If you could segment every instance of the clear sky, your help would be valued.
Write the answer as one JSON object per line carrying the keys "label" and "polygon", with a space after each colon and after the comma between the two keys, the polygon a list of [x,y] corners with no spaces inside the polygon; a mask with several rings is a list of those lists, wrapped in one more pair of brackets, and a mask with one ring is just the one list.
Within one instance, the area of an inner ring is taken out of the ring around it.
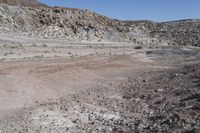
{"label": "clear sky", "polygon": [[161,21],[167,21],[183,19],[200,19],[200,0],[39,0],[42,2],[47,4],[51,6],[59,6],[86,9],[114,18],[126,20],[151,20],[160,22]]}

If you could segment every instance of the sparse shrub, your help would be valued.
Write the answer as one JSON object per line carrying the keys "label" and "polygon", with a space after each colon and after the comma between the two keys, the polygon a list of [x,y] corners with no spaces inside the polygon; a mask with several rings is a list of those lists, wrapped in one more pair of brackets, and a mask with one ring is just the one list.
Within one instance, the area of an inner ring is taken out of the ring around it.
{"label": "sparse shrub", "polygon": [[6,52],[5,54],[4,52],[4,56],[10,55],[14,53],[12,52]]}
{"label": "sparse shrub", "polygon": [[134,38],[132,38],[133,43],[137,43],[137,40]]}
{"label": "sparse shrub", "polygon": [[7,45],[8,44],[4,44],[3,47],[5,48]]}
{"label": "sparse shrub", "polygon": [[151,51],[147,51],[146,54],[151,54],[153,52]]}
{"label": "sparse shrub", "polygon": [[142,46],[135,46],[134,49],[142,49]]}
{"label": "sparse shrub", "polygon": [[47,45],[45,44],[43,44],[42,47],[47,47]]}
{"label": "sparse shrub", "polygon": [[43,55],[36,55],[35,58],[43,58],[45,56]]}

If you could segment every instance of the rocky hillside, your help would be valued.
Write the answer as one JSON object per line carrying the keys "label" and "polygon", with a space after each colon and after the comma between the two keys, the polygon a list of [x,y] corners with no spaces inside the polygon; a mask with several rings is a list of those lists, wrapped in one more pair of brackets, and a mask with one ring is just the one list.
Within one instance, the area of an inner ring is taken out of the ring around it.
{"label": "rocky hillside", "polygon": [[160,23],[156,24],[156,28],[150,32],[150,36],[158,38],[167,40],[171,40],[172,44],[179,45],[187,45],[200,46],[200,20],[181,20],[179,21],[170,22]]}
{"label": "rocky hillside", "polygon": [[42,38],[55,39],[63,39],[71,41],[89,41],[124,42],[131,42],[140,44],[163,43],[173,45],[187,45],[200,46],[200,20],[188,20],[172,22],[161,23],[157,23],[149,21],[121,21],[113,19],[85,10],[73,9],[69,8],[51,7],[40,6],[38,9],[33,6],[14,6],[6,4],[0,4],[0,32],[3,33],[14,34],[18,36],[38,37]]}

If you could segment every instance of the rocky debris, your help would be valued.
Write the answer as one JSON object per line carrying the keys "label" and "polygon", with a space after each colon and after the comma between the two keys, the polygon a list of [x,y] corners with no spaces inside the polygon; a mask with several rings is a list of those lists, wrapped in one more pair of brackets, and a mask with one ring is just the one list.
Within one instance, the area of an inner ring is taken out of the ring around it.
{"label": "rocky debris", "polygon": [[150,33],[151,36],[156,37],[161,39],[170,40],[171,40],[171,44],[176,45],[182,45],[184,46],[189,45],[196,46],[200,46],[200,20],[196,19],[198,20],[185,20],[169,22],[161,23],[157,24],[156,28],[152,31]]}
{"label": "rocky debris", "polygon": [[[174,63],[170,69],[155,69],[147,71],[139,71],[121,82],[113,82],[107,81],[107,87],[92,88],[85,91],[81,91],[77,93],[70,94],[65,97],[60,98],[56,101],[47,103],[37,103],[37,105],[29,108],[25,108],[15,112],[11,115],[0,118],[0,130],[3,132],[105,132],[107,133],[118,132],[192,132],[197,133],[200,129],[200,113],[199,109],[200,101],[200,93],[199,89],[200,73],[199,67],[200,67],[199,57],[191,60],[192,55],[186,58],[179,63]],[[169,64],[167,59],[163,60]],[[173,58],[169,60],[173,63]]]}
{"label": "rocky debris", "polygon": [[199,20],[188,20],[172,22],[161,23],[157,23],[149,21],[122,21],[106,17],[87,10],[83,10],[70,8],[54,7],[49,7],[41,6],[40,8],[17,6],[13,6],[5,4],[0,4],[0,32],[6,33],[26,36],[31,37],[55,39],[63,39],[71,41],[95,41],[118,42],[129,42],[143,45],[146,44],[153,44],[184,45],[188,45],[199,46],[200,34],[199,28],[200,22]]}

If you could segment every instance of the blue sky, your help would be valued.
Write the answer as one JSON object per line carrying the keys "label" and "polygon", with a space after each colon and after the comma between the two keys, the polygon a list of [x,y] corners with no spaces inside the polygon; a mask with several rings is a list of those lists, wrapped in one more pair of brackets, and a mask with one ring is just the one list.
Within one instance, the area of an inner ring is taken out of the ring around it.
{"label": "blue sky", "polygon": [[119,19],[128,20],[151,20],[160,22],[161,21],[169,21],[173,20],[186,19],[195,18],[200,19],[200,0],[41,0],[41,2],[43,2],[49,5],[54,6],[72,7],[75,8],[87,9],[110,17]]}

